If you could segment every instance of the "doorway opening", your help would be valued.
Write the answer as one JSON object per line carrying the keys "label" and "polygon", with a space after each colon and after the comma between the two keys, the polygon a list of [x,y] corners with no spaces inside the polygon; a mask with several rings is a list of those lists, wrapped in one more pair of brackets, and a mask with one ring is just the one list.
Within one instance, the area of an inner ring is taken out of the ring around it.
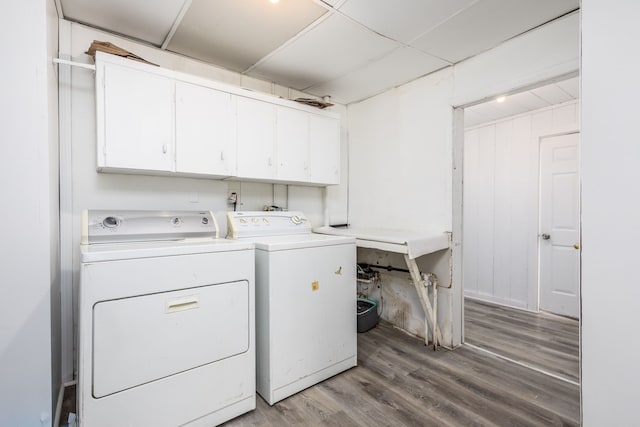
{"label": "doorway opening", "polygon": [[464,135],[457,138],[457,155],[463,166],[458,173],[461,244],[461,272],[463,287],[463,340],[467,344],[570,382],[579,382],[579,217],[579,85],[577,76],[479,104],[468,106],[456,114],[464,114]]}

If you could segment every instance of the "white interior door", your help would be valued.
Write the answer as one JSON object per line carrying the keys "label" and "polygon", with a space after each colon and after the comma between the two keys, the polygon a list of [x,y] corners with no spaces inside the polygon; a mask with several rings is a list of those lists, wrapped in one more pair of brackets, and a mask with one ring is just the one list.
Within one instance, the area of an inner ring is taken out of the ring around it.
{"label": "white interior door", "polygon": [[543,138],[541,142],[540,186],[540,308],[548,312],[579,318],[580,232],[579,163],[579,133],[565,135]]}

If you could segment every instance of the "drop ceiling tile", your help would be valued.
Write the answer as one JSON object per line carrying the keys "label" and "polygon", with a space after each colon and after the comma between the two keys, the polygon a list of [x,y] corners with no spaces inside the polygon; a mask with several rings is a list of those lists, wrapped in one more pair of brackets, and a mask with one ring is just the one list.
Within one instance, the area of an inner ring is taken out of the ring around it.
{"label": "drop ceiling tile", "polygon": [[471,107],[464,110],[464,124],[465,128],[471,127],[487,122],[492,121],[491,118],[484,115],[474,109],[474,107]]}
{"label": "drop ceiling tile", "polygon": [[161,45],[177,17],[185,1],[167,0],[112,0],[108,1],[94,0],[61,0],[64,17],[68,19],[151,43],[157,46]]}
{"label": "drop ceiling tile", "polygon": [[532,93],[549,103],[551,105],[557,104],[569,101],[574,98],[558,86],[554,84],[537,88],[532,90]]}
{"label": "drop ceiling tile", "polygon": [[493,121],[497,119],[501,114],[501,110],[497,106],[496,101],[491,101],[484,103],[473,106],[464,110],[469,110],[486,118],[485,122],[486,121]]}
{"label": "drop ceiling tile", "polygon": [[525,111],[530,111],[549,106],[550,104],[544,100],[529,91],[525,91],[527,92],[523,92],[509,96],[505,102],[509,101],[515,103],[524,107]]}
{"label": "drop ceiling tile", "polygon": [[507,98],[504,102],[493,105],[497,107],[498,113],[495,119],[498,119],[516,115],[529,111],[528,107],[519,102],[518,103],[518,98],[512,96]]}
{"label": "drop ceiling tile", "polygon": [[571,96],[575,99],[579,99],[579,77],[576,77],[569,79],[556,83],[560,88]]}
{"label": "drop ceiling tile", "polygon": [[282,0],[277,4],[273,4],[266,0],[194,0],[168,46],[168,50],[234,70],[240,72],[245,70],[325,14],[328,10],[312,0]]}
{"label": "drop ceiling tile", "polygon": [[487,50],[509,39],[579,7],[579,0],[481,0],[419,38],[411,44],[415,47],[431,54],[452,62],[457,62]]}
{"label": "drop ceiling tile", "polygon": [[465,108],[465,126],[468,127],[501,119],[523,113],[536,110],[569,101],[578,97],[568,93],[570,91],[577,91],[578,81],[578,77],[547,85],[527,91],[508,96],[503,103],[497,103],[495,100]]}
{"label": "drop ceiling tile", "polygon": [[405,0],[401,1],[377,0],[348,0],[339,10],[350,17],[377,32],[393,39],[407,43],[452,15],[472,4],[475,0]]}
{"label": "drop ceiling tile", "polygon": [[374,61],[397,48],[398,44],[367,30],[338,14],[334,13],[324,21],[267,58],[248,73],[253,76],[263,78],[301,90],[322,82],[328,81]]}
{"label": "drop ceiling tile", "polygon": [[510,96],[505,101],[499,104],[496,100],[473,106],[465,109],[465,113],[468,109],[471,112],[484,117],[483,123],[497,120],[514,115],[522,113],[527,111],[526,107],[514,101]]}
{"label": "drop ceiling tile", "polygon": [[400,48],[379,60],[335,79],[313,86],[305,91],[317,96],[331,95],[334,101],[346,104],[364,99],[449,65],[447,63],[411,48]]}

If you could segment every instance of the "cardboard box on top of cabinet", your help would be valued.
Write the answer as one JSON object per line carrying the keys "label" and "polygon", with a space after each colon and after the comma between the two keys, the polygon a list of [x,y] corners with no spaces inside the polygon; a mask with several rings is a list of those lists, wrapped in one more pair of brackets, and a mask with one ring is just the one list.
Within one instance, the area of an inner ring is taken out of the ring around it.
{"label": "cardboard box on top of cabinet", "polygon": [[137,61],[156,66],[160,65],[149,62],[138,56],[109,42],[106,42],[94,40],[89,48],[84,54],[91,55],[95,62],[95,55],[96,51],[101,51],[107,53],[116,55],[125,58]]}

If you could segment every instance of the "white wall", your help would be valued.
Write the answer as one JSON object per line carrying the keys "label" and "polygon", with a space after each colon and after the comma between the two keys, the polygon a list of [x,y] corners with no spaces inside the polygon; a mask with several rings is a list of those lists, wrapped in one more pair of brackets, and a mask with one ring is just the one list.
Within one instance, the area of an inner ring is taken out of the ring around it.
{"label": "white wall", "polygon": [[[232,209],[227,203],[227,197],[231,190],[239,194],[238,210],[261,210],[263,206],[275,204],[304,212],[314,226],[322,225],[324,210],[322,188],[312,187],[275,185],[262,183],[221,181],[217,180],[100,173],[96,173],[96,135],[94,74],[90,70],[61,66],[61,165],[63,272],[63,380],[73,379],[74,302],[73,297],[78,284],[79,260],[79,247],[81,228],[80,213],[85,209],[149,209],[212,210],[216,213],[222,236],[226,235],[226,211]],[[109,41],[163,67],[288,98],[304,97],[308,95],[263,81],[242,76],[238,74],[74,23],[60,21],[61,56],[77,62],[92,63],[92,59],[84,53],[93,40]],[[344,222],[346,215],[346,183],[347,171],[343,169],[343,184],[328,188],[333,220]],[[331,108],[344,117],[347,109],[343,106],[337,105]],[[343,140],[346,141],[346,120],[343,120]],[[341,148],[346,152],[346,144]],[[342,163],[346,167],[346,157]]]}
{"label": "white wall", "polygon": [[47,12],[47,66],[49,71],[47,75],[49,137],[49,181],[50,203],[49,211],[50,227],[50,255],[51,262],[50,266],[51,284],[51,336],[52,402],[54,408],[57,403],[58,393],[62,381],[61,374],[61,284],[59,220],[59,174],[58,81],[57,67],[52,61],[58,54],[58,15],[55,4],[55,0],[46,0]]}
{"label": "white wall", "polygon": [[582,386],[583,422],[586,427],[638,425],[638,385],[640,378],[638,327],[640,323],[640,281],[638,277],[638,243],[640,239],[640,200],[638,186],[640,182],[640,145],[638,141],[638,101],[640,97],[638,41],[640,34],[637,18],[640,13],[640,3],[633,1],[608,1],[582,0],[582,142],[581,156],[582,178]]}
{"label": "white wall", "polygon": [[2,292],[3,308],[0,312],[0,426],[35,426],[50,425],[52,420],[52,407],[55,370],[52,366],[52,329],[51,321],[52,291],[56,286],[58,268],[55,264],[57,240],[55,231],[57,191],[51,181],[56,179],[52,159],[55,154],[55,100],[55,85],[51,76],[54,71],[49,55],[55,48],[55,31],[48,16],[52,11],[50,2],[27,0],[6,4],[0,19],[0,28],[5,41],[0,48],[3,65],[2,78],[0,82],[0,115],[1,119],[0,138],[5,153],[0,161],[0,192],[3,201],[2,218],[3,227],[0,248],[0,287]]}
{"label": "white wall", "polygon": [[350,172],[349,223],[364,227],[382,227],[427,230],[431,228],[438,230],[451,230],[451,152],[452,112],[450,101],[453,83],[453,71],[449,68],[348,107],[349,122]]}
{"label": "white wall", "polygon": [[463,279],[465,295],[493,302],[538,311],[538,279],[539,145],[540,137],[579,130],[579,108],[577,100],[470,128],[465,133],[464,158],[464,187],[463,208],[464,212]]}
{"label": "white wall", "polygon": [[[578,39],[578,14],[572,14],[509,41],[493,49],[450,68],[437,72],[364,101],[348,106],[349,126],[349,223],[355,226],[378,226],[422,230],[435,228],[450,231],[458,227],[453,223],[454,209],[461,209],[459,189],[452,185],[454,165],[452,154],[454,149],[453,107],[481,100],[500,93],[505,93],[577,71],[579,50]],[[445,323],[452,328],[449,334],[454,345],[461,341],[461,318],[462,290],[461,283],[454,283],[452,289],[442,289],[438,305],[447,310],[450,317]],[[461,267],[460,257],[453,258],[453,274],[456,278]],[[461,245],[461,236],[457,232],[454,236],[454,251]],[[407,289],[407,293],[414,301],[418,297]],[[410,286],[404,281],[396,286]]]}

